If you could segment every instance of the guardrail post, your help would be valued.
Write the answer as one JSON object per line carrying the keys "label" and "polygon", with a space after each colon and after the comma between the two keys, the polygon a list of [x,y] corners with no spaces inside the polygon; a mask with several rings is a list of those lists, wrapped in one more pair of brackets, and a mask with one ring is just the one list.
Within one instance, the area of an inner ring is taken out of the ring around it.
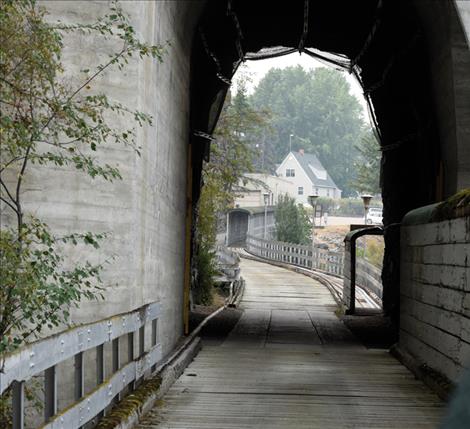
{"label": "guardrail post", "polygon": [[[127,336],[128,344],[128,362],[132,362],[135,358],[134,348],[135,346],[135,333],[133,332],[129,332]],[[135,379],[129,386],[130,390],[134,390],[136,386]]]}
{"label": "guardrail post", "polygon": [[139,328],[139,357],[141,357],[145,352],[145,325],[143,325],[143,326]]}
{"label": "guardrail post", "polygon": [[[114,373],[120,370],[120,339],[119,337],[112,340],[112,372]],[[121,394],[119,392],[114,398],[114,400],[118,400],[118,402],[121,398]]]}
{"label": "guardrail post", "polygon": [[103,383],[105,378],[105,374],[104,355],[104,344],[102,344],[96,347],[96,369],[97,385],[99,385]]}
{"label": "guardrail post", "polygon": [[[157,319],[153,319],[155,320],[152,320],[151,343],[152,347],[154,347],[157,343]],[[151,367],[151,371],[152,373],[154,372],[156,368],[156,364],[155,364]]]}
{"label": "guardrail post", "polygon": [[130,362],[134,360],[135,358],[134,348],[135,346],[135,336],[134,332],[130,332],[129,334],[128,332],[128,361]]}
{"label": "guardrail post", "polygon": [[20,382],[14,381],[12,384],[12,429],[24,429],[24,382]]}
{"label": "guardrail post", "polygon": [[112,340],[112,369],[113,373],[118,371],[120,367],[120,341],[119,343],[120,338],[116,338]]}
{"label": "guardrail post", "polygon": [[44,393],[45,397],[44,406],[44,411],[45,421],[48,422],[50,418],[54,416],[57,412],[57,387],[56,366],[54,365],[44,371]]}
{"label": "guardrail post", "polygon": [[[97,386],[101,385],[104,382],[105,378],[105,372],[104,349],[104,344],[102,344],[96,347],[96,380]],[[98,415],[99,420],[100,418],[104,417],[105,413],[103,409]]]}
{"label": "guardrail post", "polygon": [[74,396],[76,401],[82,398],[84,393],[84,376],[83,355],[83,351],[75,355],[74,362]]}

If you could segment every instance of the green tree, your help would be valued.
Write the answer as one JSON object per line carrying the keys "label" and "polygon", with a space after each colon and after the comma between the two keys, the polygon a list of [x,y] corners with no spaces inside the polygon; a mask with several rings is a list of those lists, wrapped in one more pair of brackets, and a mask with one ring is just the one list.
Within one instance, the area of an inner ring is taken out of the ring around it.
{"label": "green tree", "polygon": [[359,153],[359,158],[354,164],[354,168],[356,172],[356,176],[351,185],[360,193],[369,193],[375,195],[381,193],[380,182],[381,155],[380,146],[376,134],[371,130],[364,134],[360,142],[356,147]]}
{"label": "green tree", "polygon": [[255,109],[268,109],[271,113],[271,122],[272,134],[266,141],[266,160],[271,163],[271,169],[284,158],[289,150],[289,135],[293,133],[292,144],[293,150],[303,149],[317,155],[345,196],[350,196],[353,192],[350,183],[353,177],[352,161],[357,157],[357,151],[355,147],[361,135],[363,123],[359,101],[350,92],[350,86],[341,72],[326,68],[318,68],[311,71],[305,70],[300,66],[281,69],[271,69],[259,83],[250,99]]}
{"label": "green tree", "polygon": [[311,223],[308,214],[303,206],[296,203],[295,199],[287,195],[280,196],[275,212],[276,236],[279,241],[299,244],[308,244],[311,239]]}
{"label": "green tree", "polygon": [[[95,154],[101,145],[114,143],[131,147],[138,152],[134,127],[151,124],[151,117],[112,100],[92,87],[96,80],[112,67],[123,69],[130,59],[149,56],[161,61],[164,50],[162,46],[152,46],[140,41],[118,2],[111,2],[109,13],[88,24],[67,25],[47,22],[45,9],[39,6],[35,0],[4,0],[0,6],[0,91],[1,116],[0,191],[2,218],[0,236],[0,358],[40,334],[45,327],[51,328],[67,321],[71,307],[78,306],[81,299],[95,299],[101,296],[101,280],[102,264],[74,261],[66,257],[68,248],[75,246],[91,246],[97,248],[105,235],[82,232],[59,236],[42,221],[24,212],[23,185],[31,166],[37,169],[49,166],[48,173],[52,175],[57,168],[73,168],[93,178],[100,178],[110,181],[121,178],[117,166],[101,162]],[[82,70],[79,75],[67,74],[61,59],[64,34],[78,33],[86,35],[91,34],[104,40],[111,39],[118,50],[110,52],[106,61]],[[129,120],[132,125],[127,129],[117,129],[111,125],[118,117],[122,124]]]}
{"label": "green tree", "polygon": [[196,236],[197,249],[195,253],[195,263],[198,274],[193,285],[193,295],[197,303],[210,303],[212,298],[211,290],[215,271],[215,260],[214,251],[216,240],[218,217],[233,205],[237,187],[245,173],[253,171],[253,159],[256,152],[254,136],[258,135],[261,129],[266,126],[266,112],[252,109],[247,96],[245,77],[242,76],[237,84],[237,92],[233,97],[228,92],[214,135],[215,139],[211,145],[211,151],[210,162],[204,164],[203,173],[203,185],[198,205]]}

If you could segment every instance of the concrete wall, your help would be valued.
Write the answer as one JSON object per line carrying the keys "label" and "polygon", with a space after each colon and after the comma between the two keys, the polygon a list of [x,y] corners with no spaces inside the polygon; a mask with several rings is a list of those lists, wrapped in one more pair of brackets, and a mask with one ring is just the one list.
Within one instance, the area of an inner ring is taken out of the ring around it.
{"label": "concrete wall", "polygon": [[[140,157],[131,149],[110,144],[103,148],[99,156],[110,164],[118,164],[124,180],[110,183],[100,179],[92,180],[84,174],[67,169],[37,167],[29,172],[24,198],[27,209],[48,223],[57,234],[75,231],[111,232],[111,236],[99,251],[90,254],[90,249],[77,249],[73,256],[95,262],[115,256],[104,273],[106,288],[104,301],[85,303],[71,315],[74,323],[87,322],[134,309],[148,302],[160,301],[162,305],[162,317],[159,323],[159,337],[165,354],[171,349],[182,332],[183,275],[186,196],[186,163],[189,129],[189,107],[190,53],[193,22],[197,16],[188,17],[188,3],[168,1],[135,1],[122,3],[139,35],[149,43],[172,42],[162,64],[152,60],[133,61],[125,71],[110,70],[90,91],[104,91],[113,99],[152,115],[154,119],[153,127],[136,128],[138,143],[143,149]],[[111,43],[104,43],[102,39],[79,36],[65,39],[64,60],[66,70],[89,68],[103,60]],[[43,3],[50,12],[50,20],[60,19],[65,22],[90,22],[108,11],[108,1],[48,1]],[[119,128],[122,118],[118,118],[114,122]]]}
{"label": "concrete wall", "polygon": [[470,366],[470,216],[429,223],[426,219],[426,213],[432,213],[434,206],[409,212],[403,222],[401,232],[401,271],[400,300],[401,310],[399,347],[430,367],[439,371],[453,381],[457,380],[463,368]]}

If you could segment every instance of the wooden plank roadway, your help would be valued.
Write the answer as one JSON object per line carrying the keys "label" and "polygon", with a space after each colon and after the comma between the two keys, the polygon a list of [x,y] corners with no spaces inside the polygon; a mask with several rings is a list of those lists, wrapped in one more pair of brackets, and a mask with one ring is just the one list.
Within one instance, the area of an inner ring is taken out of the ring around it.
{"label": "wooden plank roadway", "polygon": [[363,347],[335,315],[335,302],[326,288],[313,279],[284,269],[253,261],[242,260],[242,276],[246,279],[246,290],[242,303],[244,313],[229,337],[222,343],[206,345],[165,397],[142,421],[138,428],[180,429],[185,428],[270,428],[310,428],[399,428],[404,429],[437,428],[443,409],[441,401],[410,373],[384,350],[369,350]]}

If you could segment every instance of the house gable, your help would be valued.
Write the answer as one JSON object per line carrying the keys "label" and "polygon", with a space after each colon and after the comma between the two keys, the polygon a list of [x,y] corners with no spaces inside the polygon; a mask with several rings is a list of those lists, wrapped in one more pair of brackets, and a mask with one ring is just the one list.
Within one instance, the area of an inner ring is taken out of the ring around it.
{"label": "house gable", "polygon": [[[296,198],[297,202],[307,203],[308,195],[312,193],[312,191],[314,184],[310,178],[296,158],[291,151],[285,158],[276,171],[277,174],[293,183],[295,188],[295,195],[291,195]],[[293,168],[295,171],[295,177],[286,177],[286,169]],[[303,192],[301,195],[297,194],[300,187],[303,188]]]}
{"label": "house gable", "polygon": [[[296,194],[295,196],[298,202],[307,202],[308,194],[315,193],[321,196],[336,198],[341,198],[341,192],[327,172],[316,156],[307,154],[302,154],[295,152],[290,152],[284,159],[276,170],[277,175],[284,177],[295,185],[297,192],[299,187],[303,188],[303,195]],[[286,170],[292,168],[295,170],[295,177],[286,177]]]}

